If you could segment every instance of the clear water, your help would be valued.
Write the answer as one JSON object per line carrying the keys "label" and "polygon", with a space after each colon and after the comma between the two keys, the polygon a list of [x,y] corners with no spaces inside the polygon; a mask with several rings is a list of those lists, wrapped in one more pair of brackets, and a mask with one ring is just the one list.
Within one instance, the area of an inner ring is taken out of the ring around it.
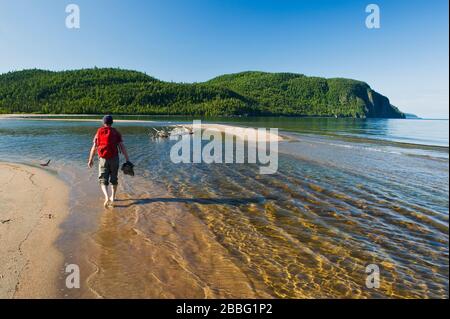
{"label": "clear water", "polygon": [[[136,177],[121,176],[121,193],[117,207],[103,212],[95,171],[86,169],[86,158],[98,123],[66,121],[0,120],[0,159],[34,164],[52,158],[51,167],[72,185],[71,213],[64,225],[60,246],[68,261],[82,264],[85,288],[76,293],[62,290],[67,296],[144,297],[285,297],[289,298],[396,297],[448,297],[448,214],[449,208],[448,121],[402,120],[287,119],[277,118],[219,120],[242,125],[279,128],[289,139],[280,144],[279,172],[274,175],[260,175],[255,164],[173,164],[168,157],[173,141],[156,141],[149,138],[150,127],[179,121],[186,122],[188,118],[151,118],[159,122],[117,123],[138,173]],[[381,288],[367,289],[365,267],[374,263],[381,268]]]}
{"label": "clear water", "polygon": [[[440,146],[449,147],[449,121],[437,119],[357,119],[311,118],[273,117],[235,117],[231,118],[223,117],[210,118],[203,118],[204,122],[223,123],[228,123],[254,127],[274,127],[293,132],[338,135],[357,138],[366,138],[388,141],[425,145]],[[115,117],[116,119],[146,121],[155,121],[161,123],[188,123],[197,118],[186,116],[167,116],[124,115]],[[101,116],[88,115],[80,116],[81,115],[67,116],[55,115],[50,118],[79,119],[101,119]],[[36,118],[49,119],[48,115],[34,116]]]}

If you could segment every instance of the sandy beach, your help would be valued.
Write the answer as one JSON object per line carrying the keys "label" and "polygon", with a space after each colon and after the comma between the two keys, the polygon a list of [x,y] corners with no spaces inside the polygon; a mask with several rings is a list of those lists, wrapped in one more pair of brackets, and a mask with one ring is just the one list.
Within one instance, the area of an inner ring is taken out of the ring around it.
{"label": "sandy beach", "polygon": [[0,298],[54,298],[58,296],[56,281],[60,273],[63,262],[63,257],[53,245],[60,232],[59,225],[68,212],[68,187],[56,177],[42,169],[18,164],[6,163],[0,163],[0,238],[1,242],[0,249]]}

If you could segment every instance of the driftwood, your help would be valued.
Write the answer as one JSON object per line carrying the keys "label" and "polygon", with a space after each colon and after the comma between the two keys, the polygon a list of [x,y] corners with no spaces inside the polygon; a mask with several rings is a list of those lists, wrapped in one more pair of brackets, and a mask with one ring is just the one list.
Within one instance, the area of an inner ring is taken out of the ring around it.
{"label": "driftwood", "polygon": [[159,130],[153,127],[151,128],[154,130],[154,134],[153,132],[148,133],[152,136],[158,138],[167,138],[173,135],[193,134],[193,130],[192,127],[187,126],[183,125],[175,125],[175,127],[170,130],[165,129],[161,129]]}

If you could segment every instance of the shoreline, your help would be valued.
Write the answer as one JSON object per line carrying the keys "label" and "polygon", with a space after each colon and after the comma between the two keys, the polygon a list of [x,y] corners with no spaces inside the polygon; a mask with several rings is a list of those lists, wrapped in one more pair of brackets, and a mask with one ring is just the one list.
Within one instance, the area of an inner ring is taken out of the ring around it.
{"label": "shoreline", "polygon": [[[343,119],[364,120],[371,119],[412,120],[450,120],[450,119],[445,117],[441,118],[435,117],[402,118],[380,117],[371,117],[361,118],[349,117],[319,116],[300,116],[278,115],[231,115],[227,116],[223,115],[218,115],[216,116],[211,116],[214,118],[225,118],[229,119],[238,118],[270,117],[283,118],[314,119]],[[93,117],[97,116],[102,117],[106,114],[71,114],[39,113],[0,113],[0,117],[9,118],[19,118],[26,119],[24,118],[45,117]],[[178,114],[173,114],[169,115],[165,114],[110,114],[114,116],[137,117],[153,117],[151,116],[158,117],[205,117],[204,115]]]}
{"label": "shoreline", "polygon": [[[0,119],[15,120],[26,120],[49,121],[59,121],[82,122],[100,122],[102,119],[74,118],[58,118],[59,115],[48,116],[53,118],[41,118],[42,115],[23,115],[23,117],[19,117],[12,115],[8,114],[4,115],[0,114]],[[233,131],[233,130],[237,133],[244,133],[238,130],[247,129],[255,129],[254,127],[239,125],[233,124],[235,125],[216,123],[201,123],[201,129],[215,132],[224,133],[228,130]],[[266,135],[267,141],[275,141],[280,142],[284,141],[289,140],[286,136],[279,133],[275,134],[268,132]],[[116,123],[157,123],[161,121],[147,120],[142,120],[136,119],[134,120],[116,119],[113,121]],[[192,129],[193,125],[191,124],[186,124],[182,126]],[[176,127],[180,124],[170,124],[170,121],[167,126],[172,127]],[[92,116],[90,115],[73,115],[73,117],[80,116]],[[237,135],[238,138],[241,135]]]}
{"label": "shoreline", "polygon": [[0,186],[0,236],[2,243],[0,247],[0,298],[59,298],[57,281],[61,273],[64,260],[62,253],[57,249],[55,243],[61,233],[60,225],[69,212],[68,203],[69,188],[63,181],[43,169],[22,164],[0,162],[0,178],[3,182]]}
{"label": "shoreline", "polygon": [[[45,121],[63,121],[86,122],[101,122],[101,118],[97,119],[85,118],[74,118],[78,117],[101,116],[103,115],[73,115],[73,118],[59,118],[59,116],[63,116],[72,117],[71,115],[29,115],[31,114],[18,116],[9,114],[0,114],[0,119],[11,120],[22,120]],[[155,123],[159,121],[145,120],[138,120],[140,119],[132,120],[115,119],[114,122],[131,123],[138,122],[142,122]],[[45,118],[42,117],[45,116]]]}
{"label": "shoreline", "polygon": [[[39,114],[11,113],[9,114],[0,114],[0,120],[15,120],[48,121],[90,122],[101,122],[102,114]],[[359,142],[364,142],[368,140],[375,143],[384,144],[388,146],[392,144],[398,145],[402,147],[413,148],[418,147],[428,149],[438,149],[447,153],[450,145],[444,145],[433,143],[429,144],[423,143],[416,143],[398,140],[363,137],[327,134],[326,132],[312,132],[311,134],[322,136],[330,137]],[[208,119],[202,119],[202,129],[206,129],[223,133],[228,128],[256,128],[247,124],[234,123],[230,123],[218,121],[209,122]],[[180,125],[171,123],[184,123],[183,126],[192,127],[192,120],[186,121],[172,121],[165,122],[160,119],[153,120],[145,119],[115,119],[114,122],[119,123],[155,123],[153,124],[163,123],[175,127]],[[274,140],[278,140],[278,142],[287,141],[291,141],[291,133],[304,134],[303,132],[290,131],[283,128],[279,128],[278,137],[274,138],[273,134],[269,134],[269,141]],[[406,120],[441,121],[449,121],[449,119],[443,118],[428,118],[410,119],[406,118]],[[188,117],[191,115],[153,115],[156,117]],[[135,115],[115,115],[118,116],[134,117],[147,116],[154,116],[152,115]],[[298,117],[298,119],[312,118],[325,119],[331,117]],[[368,118],[365,120],[376,119],[384,119],[382,118]],[[98,119],[90,118],[95,116],[98,116]],[[229,119],[234,117],[226,117]]]}

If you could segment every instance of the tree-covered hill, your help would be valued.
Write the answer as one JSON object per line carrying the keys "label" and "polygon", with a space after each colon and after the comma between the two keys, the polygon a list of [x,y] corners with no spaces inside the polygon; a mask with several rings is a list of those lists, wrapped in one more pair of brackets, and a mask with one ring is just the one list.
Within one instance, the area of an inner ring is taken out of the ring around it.
{"label": "tree-covered hill", "polygon": [[387,98],[374,91],[364,82],[348,79],[338,78],[328,79],[316,77],[308,77],[300,74],[284,73],[245,72],[220,76],[207,82],[221,87],[225,87],[257,101],[261,109],[267,110],[274,114],[320,116],[369,117],[384,117],[395,118],[404,116],[396,107],[392,106]]}
{"label": "tree-covered hill", "polygon": [[305,76],[300,74],[283,73],[246,72],[220,76],[204,83],[177,83],[161,81],[140,72],[116,69],[95,69],[56,72],[40,70],[27,70],[0,74],[0,113],[40,113],[91,114],[95,113],[138,114],[203,115],[207,116],[228,115],[269,115],[314,116],[369,117],[383,117],[400,118],[405,117],[399,110],[390,104],[388,99],[374,91],[364,82],[346,79],[329,79]]}

